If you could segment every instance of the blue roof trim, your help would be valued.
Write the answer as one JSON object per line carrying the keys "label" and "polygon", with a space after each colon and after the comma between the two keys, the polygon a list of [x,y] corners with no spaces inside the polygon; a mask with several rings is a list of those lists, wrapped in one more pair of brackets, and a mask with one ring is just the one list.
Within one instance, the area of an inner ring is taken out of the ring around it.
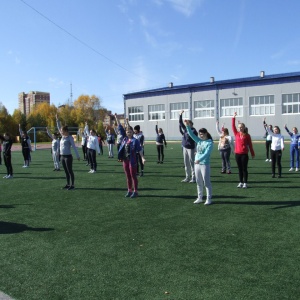
{"label": "blue roof trim", "polygon": [[294,73],[289,73],[270,75],[266,75],[263,77],[258,76],[254,77],[242,78],[225,80],[215,81],[213,83],[209,82],[200,83],[159,88],[157,89],[146,90],[138,92],[128,93],[123,95],[124,99],[125,100],[148,97],[163,95],[177,94],[191,92],[206,91],[220,89],[218,90],[225,89],[234,88],[249,87],[276,84],[290,83],[295,82],[300,82],[300,72],[292,72]]}

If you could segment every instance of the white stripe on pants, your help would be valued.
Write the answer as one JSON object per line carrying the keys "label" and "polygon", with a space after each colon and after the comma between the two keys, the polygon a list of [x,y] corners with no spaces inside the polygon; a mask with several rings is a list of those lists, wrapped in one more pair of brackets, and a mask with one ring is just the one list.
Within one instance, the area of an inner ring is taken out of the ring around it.
{"label": "white stripe on pants", "polygon": [[205,165],[195,164],[195,172],[197,187],[198,199],[202,199],[203,195],[203,189],[205,186],[206,190],[206,193],[207,199],[211,199],[212,195],[212,187],[210,177],[210,165]]}

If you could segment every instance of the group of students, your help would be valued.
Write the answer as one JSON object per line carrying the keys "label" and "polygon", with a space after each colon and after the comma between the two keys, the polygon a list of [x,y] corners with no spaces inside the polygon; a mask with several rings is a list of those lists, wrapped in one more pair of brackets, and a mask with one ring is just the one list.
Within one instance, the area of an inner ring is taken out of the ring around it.
{"label": "group of students", "polygon": [[[274,126],[266,124],[266,119],[264,119],[263,124],[266,131],[265,137],[266,139],[266,162],[271,162],[272,174],[272,178],[275,178],[275,174],[276,166],[277,164],[278,176],[276,177],[281,178],[282,176],[282,167],[281,163],[282,153],[284,150],[284,137],[281,133],[279,126]],[[291,140],[290,147],[290,167],[289,172],[294,171],[299,172],[299,157],[300,139],[300,135],[296,126],[292,128],[292,133],[288,128],[286,123],[284,127],[289,135]]]}
{"label": "group of students", "polygon": [[[197,183],[197,199],[193,202],[197,204],[203,202],[205,188],[206,194],[205,205],[210,205],[212,201],[212,186],[210,178],[210,158],[214,143],[211,135],[206,128],[202,128],[197,132],[191,120],[183,120],[183,109],[179,115],[179,130],[182,135],[182,147],[185,173],[185,177],[182,182]],[[116,114],[114,127],[117,138],[118,161],[122,162],[127,184],[127,192],[125,196],[133,198],[138,197],[138,182],[137,175],[143,176],[145,160],[144,153],[144,136],[138,124],[133,129],[126,118],[124,125],[120,124]],[[248,178],[249,149],[252,159],[255,155],[251,138],[244,123],[239,122],[236,128],[236,119],[237,113],[234,113],[231,124],[235,142],[229,134],[229,130],[223,126],[219,129],[219,122],[216,123],[216,130],[219,136],[218,148],[222,161],[221,174],[231,174],[230,154],[234,152],[238,170],[239,182],[237,188],[247,188]],[[70,149],[73,148],[77,159],[81,160],[73,138],[69,133],[67,126],[61,126],[58,116],[55,116],[59,133],[52,133],[46,128],[48,136],[52,139],[52,154],[54,165],[54,171],[59,171],[62,164],[66,177],[66,184],[63,189],[71,190],[75,188],[75,178],[73,170],[73,157]],[[263,123],[266,133],[266,160],[271,162],[272,177],[274,178],[277,165],[279,179],[282,175],[281,159],[284,148],[284,138],[281,134],[278,126],[267,125],[265,118]],[[81,135],[84,144],[83,153],[90,166],[90,173],[95,173],[97,169],[96,153],[101,154],[99,138],[94,129],[90,130],[86,122],[85,127]],[[285,124],[285,128],[291,138],[290,158],[290,171],[299,171],[299,160],[300,134],[295,126],[291,133]],[[11,154],[12,140],[9,134],[1,135],[3,155],[8,174],[3,178],[13,178],[13,170],[11,162]],[[157,163],[162,164],[164,160],[164,148],[167,144],[162,128],[158,128],[158,121],[155,126],[157,153],[158,158]],[[24,163],[24,167],[28,167],[30,162],[31,143],[26,131],[22,131],[19,125]],[[113,150],[115,139],[111,128],[105,127],[109,153],[109,158],[114,157]],[[142,170],[139,174],[139,165]],[[296,154],[296,161],[293,159]]]}

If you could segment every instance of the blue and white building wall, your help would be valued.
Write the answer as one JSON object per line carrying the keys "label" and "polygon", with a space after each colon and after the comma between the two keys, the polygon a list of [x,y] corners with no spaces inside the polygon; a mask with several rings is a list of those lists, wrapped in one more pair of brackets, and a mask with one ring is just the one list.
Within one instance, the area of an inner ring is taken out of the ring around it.
{"label": "blue and white building wall", "polygon": [[238,114],[237,119],[246,124],[253,139],[261,139],[264,134],[263,124],[263,117],[270,124],[279,126],[285,135],[284,127],[286,123],[290,129],[295,126],[300,130],[300,72],[272,75],[266,75],[262,71],[259,76],[246,78],[233,79],[217,81],[212,77],[209,82],[176,86],[171,83],[167,87],[130,93],[123,95],[125,115],[133,127],[138,124],[144,133],[146,140],[155,140],[155,126],[157,121],[159,127],[163,128],[167,140],[181,140],[178,123],[179,113],[184,110],[183,119],[191,119],[194,123],[194,127],[198,130],[203,127],[207,128],[213,137],[217,138],[215,126],[217,119],[228,128],[232,135],[231,120],[234,111]]}

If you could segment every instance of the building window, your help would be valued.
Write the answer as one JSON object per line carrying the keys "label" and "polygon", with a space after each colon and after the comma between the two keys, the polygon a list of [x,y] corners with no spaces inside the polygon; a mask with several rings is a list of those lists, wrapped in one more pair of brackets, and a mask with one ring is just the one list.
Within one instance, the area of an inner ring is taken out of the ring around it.
{"label": "building window", "polygon": [[149,117],[147,118],[150,120],[165,120],[165,105],[163,104],[158,104],[156,105],[149,105],[148,108]]}
{"label": "building window", "polygon": [[267,115],[275,115],[275,108],[274,95],[270,95],[266,96],[259,96],[249,97],[250,111],[250,115],[254,116],[258,115],[262,116]]}
{"label": "building window", "polygon": [[229,98],[227,99],[220,99],[220,117],[226,117],[233,116],[234,112],[237,112],[238,117],[239,116],[243,116],[243,98]]}
{"label": "building window", "polygon": [[285,114],[296,114],[300,113],[300,93],[297,93],[293,94],[283,94],[282,97],[282,113]]}
{"label": "building window", "polygon": [[215,109],[214,104],[214,100],[203,100],[201,101],[195,101],[194,104],[194,118],[207,118],[214,117]]}
{"label": "building window", "polygon": [[144,121],[144,117],[143,106],[137,106],[133,107],[129,107],[128,109],[129,117],[129,121]]}
{"label": "building window", "polygon": [[188,102],[181,102],[177,103],[171,103],[170,106],[170,119],[179,119],[179,114],[180,114],[182,110],[184,110],[184,114],[183,112],[182,117],[185,119],[189,119],[189,115]]}

